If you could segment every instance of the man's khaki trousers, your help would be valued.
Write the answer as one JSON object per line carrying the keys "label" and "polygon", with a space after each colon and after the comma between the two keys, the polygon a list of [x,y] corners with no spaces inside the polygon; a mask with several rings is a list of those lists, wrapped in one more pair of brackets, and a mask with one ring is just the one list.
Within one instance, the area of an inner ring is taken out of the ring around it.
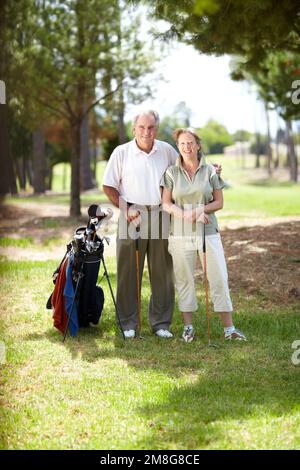
{"label": "man's khaki trousers", "polygon": [[[136,243],[134,237],[140,235],[139,246],[139,259],[140,287],[142,287],[142,280],[145,258],[147,258],[147,262],[151,289],[151,294],[148,300],[148,308],[149,322],[153,332],[162,329],[170,329],[174,306],[174,287],[172,258],[168,251],[168,227],[162,228],[162,212],[158,206],[153,207],[145,206],[144,210],[140,208],[141,216],[140,232],[138,234],[132,222],[129,226],[121,212],[120,216],[117,240],[117,306],[121,324],[123,330],[137,329],[137,287],[136,254]],[[141,304],[145,297],[141,288]]]}

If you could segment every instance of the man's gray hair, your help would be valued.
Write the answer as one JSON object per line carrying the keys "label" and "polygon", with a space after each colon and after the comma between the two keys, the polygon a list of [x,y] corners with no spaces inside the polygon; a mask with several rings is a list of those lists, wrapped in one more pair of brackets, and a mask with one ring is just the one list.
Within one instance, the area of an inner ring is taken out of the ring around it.
{"label": "man's gray hair", "polygon": [[146,110],[139,112],[133,119],[132,126],[134,128],[139,117],[146,115],[152,115],[154,118],[156,127],[158,128],[159,126],[160,120],[158,112],[153,110]]}

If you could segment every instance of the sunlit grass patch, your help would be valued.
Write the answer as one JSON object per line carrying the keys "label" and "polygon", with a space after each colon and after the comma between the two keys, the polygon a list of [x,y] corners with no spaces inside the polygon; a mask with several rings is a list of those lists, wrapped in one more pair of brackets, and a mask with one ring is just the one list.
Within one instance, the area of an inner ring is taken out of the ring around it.
{"label": "sunlit grass patch", "polygon": [[0,240],[0,246],[5,247],[11,246],[14,247],[26,248],[32,245],[33,243],[33,238],[31,237],[18,238],[10,237],[1,237]]}

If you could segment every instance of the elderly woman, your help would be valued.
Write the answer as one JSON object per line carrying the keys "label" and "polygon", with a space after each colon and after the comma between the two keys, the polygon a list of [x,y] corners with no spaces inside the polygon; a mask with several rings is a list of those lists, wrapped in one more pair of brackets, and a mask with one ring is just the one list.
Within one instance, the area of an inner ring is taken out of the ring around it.
{"label": "elderly woman", "polygon": [[195,288],[194,276],[197,254],[199,252],[202,264],[202,247],[203,225],[205,223],[205,235],[207,259],[207,273],[214,310],[219,313],[223,324],[225,339],[246,340],[245,335],[234,327],[232,320],[232,305],[229,291],[227,270],[222,243],[215,214],[215,212],[223,208],[222,182],[216,173],[214,166],[206,163],[205,158],[201,151],[200,137],[190,128],[184,129],[176,129],[173,135],[180,153],[176,165],[169,167],[166,171],[162,180],[163,191],[162,198],[163,210],[171,214],[171,227],[169,239],[169,251],[172,256],[176,284],[179,300],[179,307],[182,313],[184,323],[183,338],[186,342],[191,342],[194,337],[194,329],[192,323],[193,312],[197,311],[197,302]]}

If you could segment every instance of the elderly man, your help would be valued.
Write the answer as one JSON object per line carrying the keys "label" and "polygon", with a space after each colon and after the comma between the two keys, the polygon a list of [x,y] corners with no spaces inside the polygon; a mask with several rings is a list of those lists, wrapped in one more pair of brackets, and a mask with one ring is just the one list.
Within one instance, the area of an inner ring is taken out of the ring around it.
{"label": "elderly man", "polygon": [[[169,166],[174,164],[178,154],[173,147],[167,143],[155,139],[157,134],[159,123],[159,115],[154,111],[147,111],[137,115],[133,122],[133,128],[134,140],[119,146],[113,151],[106,168],[103,179],[103,190],[113,204],[121,209],[119,225],[126,219],[128,224],[136,223],[141,224],[141,238],[139,244],[140,278],[142,278],[145,257],[147,256],[148,269],[151,287],[151,295],[149,303],[149,321],[153,332],[160,337],[169,338],[173,336],[169,330],[172,318],[174,303],[174,289],[172,259],[168,252],[167,237],[162,236],[161,226],[162,214],[160,210],[161,197],[160,182],[165,171]],[[118,232],[117,243],[117,306],[124,334],[126,338],[134,337],[138,326],[138,319],[137,315],[138,303],[136,275],[135,239],[129,236],[121,238]],[[159,237],[147,236],[151,218],[159,223]],[[143,230],[144,222],[147,228]],[[146,210],[148,217],[144,217]]]}

